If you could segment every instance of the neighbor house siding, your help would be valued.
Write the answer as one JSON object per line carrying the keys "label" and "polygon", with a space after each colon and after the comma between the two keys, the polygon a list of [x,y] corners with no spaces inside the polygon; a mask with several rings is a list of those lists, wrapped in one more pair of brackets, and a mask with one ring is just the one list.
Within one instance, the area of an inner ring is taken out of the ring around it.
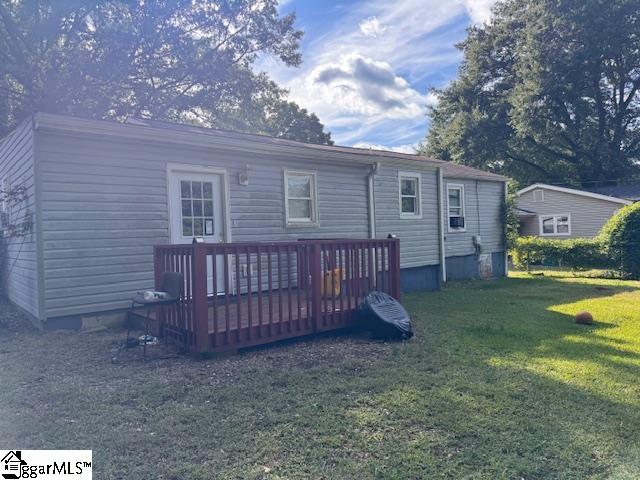
{"label": "neighbor house siding", "polygon": [[[391,234],[395,235],[401,240],[401,267],[404,268],[438,264],[439,260],[438,218],[437,201],[438,196],[437,185],[437,170],[403,166],[383,165],[375,177],[374,190],[375,206],[376,234],[377,238],[384,238]],[[401,218],[400,213],[399,178],[399,171],[419,174],[421,178],[421,218]]]}
{"label": "neighbor house siding", "polygon": [[21,124],[17,129],[4,139],[0,141],[0,183],[6,178],[11,188],[26,186],[27,198],[24,203],[14,205],[10,210],[10,223],[20,223],[27,219],[32,223],[33,229],[31,233],[23,237],[19,237],[4,240],[6,247],[6,264],[2,266],[4,275],[6,275],[6,295],[10,300],[36,318],[40,317],[38,289],[38,262],[36,228],[36,194],[35,183],[34,138],[31,119]]}
{"label": "neighbor house siding", "polygon": [[[43,207],[42,211],[46,317],[53,317],[124,308],[133,292],[153,286],[153,244],[169,243],[169,220],[167,204],[167,164],[207,165],[227,169],[230,191],[230,217],[232,241],[257,241],[294,240],[299,238],[336,237],[367,238],[368,232],[366,166],[341,165],[333,163],[311,163],[250,154],[230,153],[209,149],[162,145],[132,141],[114,142],[97,137],[60,135],[42,132],[40,164]],[[319,227],[285,227],[283,176],[284,168],[317,171]],[[249,165],[249,185],[240,186],[237,177]]]}
{"label": "neighbor house siding", "polygon": [[[614,213],[625,205],[611,201],[542,188],[544,192],[544,200],[540,202],[533,202],[533,190],[524,193],[518,197],[518,208],[531,212],[535,212],[538,216],[524,220],[521,227],[521,235],[539,235],[539,216],[544,215],[571,215],[571,235],[561,235],[554,237],[557,238],[595,237],[602,227]],[[552,236],[545,236],[545,238],[555,238]]]}

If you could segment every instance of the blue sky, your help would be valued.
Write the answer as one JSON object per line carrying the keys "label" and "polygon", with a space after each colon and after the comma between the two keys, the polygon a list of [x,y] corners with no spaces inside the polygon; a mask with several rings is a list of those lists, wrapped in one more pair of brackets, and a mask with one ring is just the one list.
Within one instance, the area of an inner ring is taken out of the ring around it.
{"label": "blue sky", "polygon": [[351,0],[339,1],[317,0],[283,0],[279,8],[282,13],[297,12],[297,27],[306,32],[302,42],[303,65],[298,68],[285,67],[272,59],[261,59],[259,66],[281,85],[290,90],[290,98],[305,108],[316,113],[337,144],[352,146],[368,146],[411,152],[424,137],[428,127],[427,107],[436,101],[429,91],[430,87],[442,87],[454,78],[461,56],[453,45],[465,38],[468,25],[488,21],[493,0]]}

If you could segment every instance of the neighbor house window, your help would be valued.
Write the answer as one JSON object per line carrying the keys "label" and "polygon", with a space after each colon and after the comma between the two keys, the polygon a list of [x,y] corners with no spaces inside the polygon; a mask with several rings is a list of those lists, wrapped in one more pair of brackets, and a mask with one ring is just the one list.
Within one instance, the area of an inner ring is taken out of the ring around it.
{"label": "neighbor house window", "polygon": [[447,196],[448,202],[447,206],[448,212],[448,223],[449,231],[465,231],[465,218],[464,185],[457,185],[449,184],[447,187]]}
{"label": "neighbor house window", "polygon": [[286,221],[288,225],[312,225],[317,224],[317,206],[316,183],[316,174],[312,172],[285,171],[284,175],[285,191],[285,199]]}
{"label": "neighbor house window", "polygon": [[533,202],[537,203],[545,201],[544,200],[544,191],[540,189],[537,189],[533,191]]}
{"label": "neighbor house window", "polygon": [[419,173],[413,173],[399,172],[399,179],[400,213],[401,217],[419,218],[421,214],[421,178]]}
{"label": "neighbor house window", "polygon": [[557,235],[571,235],[571,223],[569,215],[545,215],[539,217],[540,225],[540,236]]}

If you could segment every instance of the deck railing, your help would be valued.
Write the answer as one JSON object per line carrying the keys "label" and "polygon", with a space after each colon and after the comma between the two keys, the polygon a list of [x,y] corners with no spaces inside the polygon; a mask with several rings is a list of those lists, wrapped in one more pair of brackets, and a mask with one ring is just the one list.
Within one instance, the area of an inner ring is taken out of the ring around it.
{"label": "deck railing", "polygon": [[357,309],[364,297],[373,290],[384,291],[398,299],[400,295],[399,241],[395,239],[365,240],[334,239],[279,242],[173,245],[155,246],[155,266],[156,288],[160,288],[163,273],[169,271],[182,273],[185,279],[183,293],[176,307],[166,307],[161,314],[167,335],[185,343],[189,350],[201,352],[231,350],[313,333],[346,327],[355,324]]}

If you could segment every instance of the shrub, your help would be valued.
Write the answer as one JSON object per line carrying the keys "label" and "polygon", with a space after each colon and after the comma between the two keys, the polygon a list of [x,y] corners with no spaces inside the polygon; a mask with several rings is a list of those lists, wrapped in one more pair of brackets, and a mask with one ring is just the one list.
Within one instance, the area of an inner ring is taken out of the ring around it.
{"label": "shrub", "polygon": [[531,265],[555,265],[570,268],[575,270],[597,268],[609,268],[613,265],[607,255],[607,251],[600,238],[592,239],[586,239],[580,238],[563,240],[534,237],[520,237],[516,241],[511,253],[515,268],[527,268]]}
{"label": "shrub", "polygon": [[619,211],[605,224],[600,233],[597,240],[605,246],[605,251],[615,268],[619,270],[627,278],[640,279],[640,203],[634,203],[623,208]]}

